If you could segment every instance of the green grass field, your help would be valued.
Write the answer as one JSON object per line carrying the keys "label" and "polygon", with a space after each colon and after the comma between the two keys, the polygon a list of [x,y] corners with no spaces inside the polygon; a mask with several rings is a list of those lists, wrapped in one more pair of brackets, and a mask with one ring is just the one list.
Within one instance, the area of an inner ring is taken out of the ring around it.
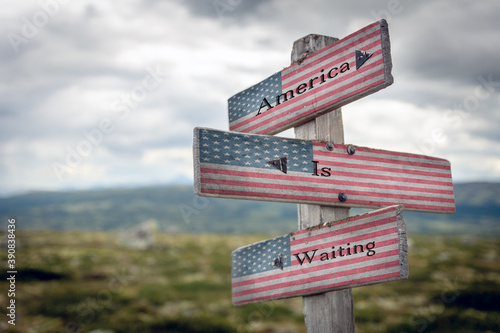
{"label": "green grass field", "polygon": [[[9,301],[6,268],[0,271],[0,303],[2,316],[0,331],[11,332],[89,332],[99,329],[106,332],[305,332],[301,298],[296,298],[236,307],[231,304],[231,269],[230,254],[233,249],[272,237],[268,235],[260,236],[157,234],[155,247],[147,250],[133,250],[119,246],[117,233],[91,232],[18,232],[16,259],[16,326],[7,324],[6,308]],[[353,289],[356,324],[356,332],[500,332],[500,240],[458,236],[451,238],[436,236],[410,234],[409,266],[411,275],[408,280],[373,285]],[[0,251],[1,267],[7,267],[7,250],[4,246]]]}

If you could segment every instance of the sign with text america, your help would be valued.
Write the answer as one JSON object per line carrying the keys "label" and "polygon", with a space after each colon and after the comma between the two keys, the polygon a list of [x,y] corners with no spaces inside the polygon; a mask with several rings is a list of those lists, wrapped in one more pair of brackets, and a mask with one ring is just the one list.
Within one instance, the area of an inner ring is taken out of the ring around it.
{"label": "sign with text america", "polygon": [[333,110],[388,86],[393,83],[388,26],[385,19],[365,27],[354,33],[310,55],[301,62],[290,66],[259,83],[231,97],[228,101],[229,128],[233,131],[263,134],[275,134],[305,122],[320,115]]}

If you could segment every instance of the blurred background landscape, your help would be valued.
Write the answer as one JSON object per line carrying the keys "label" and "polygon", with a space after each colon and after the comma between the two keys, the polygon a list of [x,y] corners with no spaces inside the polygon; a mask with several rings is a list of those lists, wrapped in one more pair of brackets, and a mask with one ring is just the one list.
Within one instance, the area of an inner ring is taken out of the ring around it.
{"label": "blurred background landscape", "polygon": [[[0,198],[0,211],[2,230],[7,230],[7,217],[14,216],[18,221],[18,228],[28,230],[124,230],[147,220],[154,220],[159,231],[171,233],[205,233],[248,234],[264,233],[277,235],[289,233],[297,228],[297,204],[197,197],[193,192],[193,186],[170,186],[61,192],[34,192],[7,198]],[[405,212],[408,231],[414,233],[436,233],[445,235],[464,234],[492,237],[500,237],[500,183],[459,183],[454,185],[456,212],[452,214],[434,214],[411,212]],[[351,209],[351,216],[369,211],[362,209]]]}
{"label": "blurred background landscape", "polygon": [[[305,332],[301,297],[236,307],[231,304],[231,252],[237,248],[296,230],[296,205],[240,200],[226,200],[196,197],[191,186],[146,187],[145,188],[62,192],[36,192],[0,199],[0,216],[3,221],[15,217],[17,229],[17,289],[18,320],[15,327],[2,322],[5,332],[301,332]],[[499,213],[500,183],[465,183],[454,185],[458,211],[452,215],[444,215],[404,212],[408,232],[410,276],[407,280],[353,288],[357,332],[500,332],[500,242]],[[1,262],[7,265],[6,236],[3,232]],[[0,275],[0,289],[8,290],[7,273]],[[3,314],[7,305],[7,294],[2,293],[0,299]],[[351,209],[351,214],[363,213],[362,209]]]}
{"label": "blurred background landscape", "polygon": [[[409,279],[353,289],[357,332],[473,332],[500,332],[500,70],[499,63],[500,1],[447,0],[427,1],[360,0],[355,2],[280,0],[123,0],[118,4],[110,0],[29,0],[16,2],[0,0],[0,61],[0,316],[0,332],[74,332],[110,333],[127,332],[233,332],[288,333],[305,332],[301,298],[234,307],[231,303],[231,250],[298,229],[296,204],[199,198],[193,194],[193,127],[228,129],[227,99],[289,65],[292,42],[311,33],[341,38],[382,18],[389,23],[394,85],[342,107],[346,144],[441,157],[451,162],[457,213],[448,215],[405,212],[409,243]],[[7,219],[16,218],[16,326],[7,325]],[[278,135],[293,138],[293,129]],[[351,216],[367,210],[351,209]]]}

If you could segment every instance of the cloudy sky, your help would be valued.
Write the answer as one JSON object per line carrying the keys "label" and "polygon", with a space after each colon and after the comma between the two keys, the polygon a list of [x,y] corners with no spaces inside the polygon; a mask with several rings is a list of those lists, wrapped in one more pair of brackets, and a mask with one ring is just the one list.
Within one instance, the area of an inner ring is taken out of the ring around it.
{"label": "cloudy sky", "polygon": [[[392,51],[394,85],[342,108],[346,142],[357,145],[436,156],[451,160],[454,181],[500,181],[500,19],[500,1],[438,1],[386,0],[382,1],[212,0],[184,1],[124,0],[119,2],[104,0],[48,0],[15,2],[0,0],[3,4],[0,16],[0,164],[1,196],[33,190],[58,190],[192,182],[192,129],[197,126],[228,130],[226,99],[289,65],[292,44],[296,39],[311,33],[343,37],[381,18],[388,20]],[[282,136],[294,136],[288,130]]]}

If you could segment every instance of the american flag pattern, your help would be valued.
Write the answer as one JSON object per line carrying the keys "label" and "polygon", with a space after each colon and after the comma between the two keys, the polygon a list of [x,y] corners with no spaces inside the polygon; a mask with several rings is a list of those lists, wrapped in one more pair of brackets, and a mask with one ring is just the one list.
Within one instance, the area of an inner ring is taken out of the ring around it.
{"label": "american flag pattern", "polygon": [[[377,208],[392,205],[403,204],[406,210],[440,213],[454,213],[455,205],[450,163],[443,159],[421,155],[357,147],[353,155],[348,154],[346,145],[334,144],[329,151],[327,142],[294,139],[244,133],[230,132],[205,128],[194,128],[194,155],[195,193],[201,196],[288,202],[294,203],[328,205],[348,207]],[[287,161],[286,173],[267,162],[285,157]],[[322,167],[330,168],[331,176],[321,176]],[[340,202],[339,193],[345,193],[348,199],[344,202]],[[314,175],[315,165],[313,161],[317,162],[318,176]]]}
{"label": "american flag pattern", "polygon": [[[388,86],[394,82],[391,73],[392,66],[387,22],[382,20],[369,25],[346,37],[308,56],[302,63],[293,65],[271,76],[265,80],[231,97],[228,101],[229,129],[233,131],[263,134],[275,134],[292,127],[296,126],[309,120]],[[285,101],[282,97],[278,105],[275,97],[293,91],[294,97]],[[345,63],[349,64],[349,70],[340,73],[340,65]],[[331,73],[332,79],[327,74],[332,67],[339,69]],[[303,83],[307,86],[298,93],[297,88]],[[272,108],[262,105],[265,97]],[[310,79],[316,79],[310,86]],[[363,59],[359,59],[361,54]]]}
{"label": "american flag pattern", "polygon": [[[309,295],[328,291],[408,278],[407,246],[405,222],[402,216],[402,206],[391,206],[379,210],[340,221],[324,224],[308,230],[303,230],[284,236],[275,238],[237,249],[232,254],[232,296],[233,304],[238,305],[275,299]],[[278,267],[275,263],[281,257],[282,267]],[[306,258],[304,253],[308,254],[310,261]]]}

